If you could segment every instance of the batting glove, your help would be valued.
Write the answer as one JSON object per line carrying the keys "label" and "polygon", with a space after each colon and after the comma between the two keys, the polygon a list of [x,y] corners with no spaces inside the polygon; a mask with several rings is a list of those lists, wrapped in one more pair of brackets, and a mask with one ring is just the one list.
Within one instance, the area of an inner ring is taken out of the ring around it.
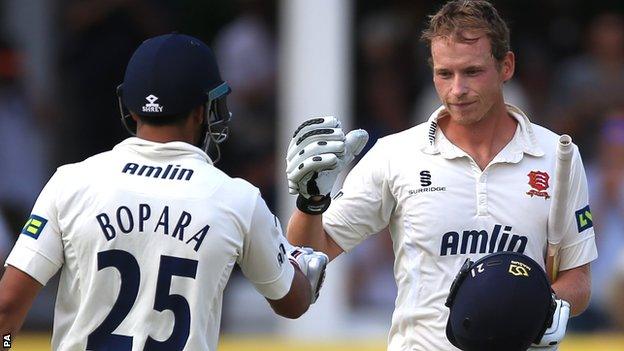
{"label": "batting glove", "polygon": [[323,284],[325,277],[325,271],[329,260],[327,255],[321,252],[319,252],[307,247],[293,247],[288,256],[291,263],[292,263],[300,269],[306,277],[310,283],[311,289],[311,304],[315,303],[318,298],[320,290]]}
{"label": "batting glove", "polygon": [[[362,151],[368,140],[368,134],[365,130],[359,129],[351,131],[345,136],[339,120],[332,116],[310,118],[297,128],[289,145],[287,155],[287,175],[290,194],[299,194],[297,201],[297,208],[309,214],[320,214],[326,210],[331,200],[329,195],[338,176],[355,157]],[[312,200],[316,196],[322,196],[321,200]]]}
{"label": "batting glove", "polygon": [[543,337],[541,339],[538,344],[533,344],[529,350],[541,351],[552,350],[557,350],[558,345],[560,344],[565,335],[570,312],[570,304],[564,300],[559,299],[555,300],[556,308],[553,315],[553,319],[551,325],[546,330]]}

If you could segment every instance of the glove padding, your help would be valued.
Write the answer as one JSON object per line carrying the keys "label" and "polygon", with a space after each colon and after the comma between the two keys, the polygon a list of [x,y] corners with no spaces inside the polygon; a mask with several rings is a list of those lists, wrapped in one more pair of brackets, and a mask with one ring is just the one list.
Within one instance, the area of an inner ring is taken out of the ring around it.
{"label": "glove padding", "polygon": [[308,199],[314,196],[325,196],[329,195],[340,172],[362,151],[368,140],[368,134],[365,130],[359,129],[351,131],[345,136],[339,120],[332,116],[310,118],[297,128],[289,145],[287,155],[287,175],[290,194],[299,194]]}
{"label": "glove padding", "polygon": [[289,251],[288,256],[290,261],[299,268],[306,277],[310,283],[311,289],[311,304],[315,303],[319,295],[319,293],[324,281],[326,267],[329,262],[328,256],[325,254],[307,247],[294,247]]}
{"label": "glove padding", "polygon": [[567,301],[559,299],[555,299],[556,307],[553,316],[553,320],[550,326],[546,330],[539,343],[533,344],[529,350],[543,351],[550,350],[556,350],[558,346],[561,342],[565,335],[570,312],[570,305]]}

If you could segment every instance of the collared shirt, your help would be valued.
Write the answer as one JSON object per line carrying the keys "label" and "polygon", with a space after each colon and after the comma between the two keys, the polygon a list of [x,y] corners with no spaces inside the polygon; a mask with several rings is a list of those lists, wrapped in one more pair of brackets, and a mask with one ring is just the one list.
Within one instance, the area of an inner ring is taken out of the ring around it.
{"label": "collared shirt", "polygon": [[172,350],[217,350],[223,291],[235,264],[239,264],[244,274],[266,298],[280,299],[289,291],[295,270],[284,256],[286,244],[280,226],[260,196],[259,190],[244,180],[231,178],[213,166],[208,156],[198,148],[182,142],[157,143],[131,137],[109,151],[92,157],[82,162],[60,167],[42,191],[7,263],[28,274],[44,285],[59,269],[61,273],[56,303],[52,344],[54,350],[114,349],[121,350],[163,349]]}
{"label": "collared shirt", "polygon": [[[395,255],[394,272],[398,293],[389,336],[388,350],[457,350],[447,340],[445,331],[448,309],[444,305],[451,283],[466,258],[477,259],[489,253],[501,251],[514,251],[526,254],[544,266],[547,244],[547,226],[554,179],[555,155],[558,137],[555,133],[532,123],[520,109],[507,104],[508,111],[518,122],[513,138],[482,171],[469,155],[448,140],[437,125],[437,120],[445,114],[442,107],[433,113],[428,121],[405,131],[380,139],[347,176],[342,190],[323,217],[324,228],[340,247],[347,252],[363,240],[389,226]],[[587,183],[578,148],[574,146],[570,184],[572,189],[566,214],[566,229],[560,252],[560,269],[565,270],[584,265],[597,257],[594,235],[588,204]]]}

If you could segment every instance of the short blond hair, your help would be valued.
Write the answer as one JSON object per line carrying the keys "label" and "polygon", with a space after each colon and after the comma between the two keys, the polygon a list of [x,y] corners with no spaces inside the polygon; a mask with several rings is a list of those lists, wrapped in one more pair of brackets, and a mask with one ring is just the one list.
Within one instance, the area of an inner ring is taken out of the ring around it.
{"label": "short blond hair", "polygon": [[436,14],[429,17],[429,22],[427,27],[422,34],[421,39],[430,47],[433,39],[439,37],[448,37],[460,41],[471,41],[475,39],[464,36],[466,30],[473,30],[482,31],[489,37],[493,57],[500,62],[510,50],[510,34],[509,29],[506,23],[501,17],[490,2],[483,0],[454,0],[446,3]]}

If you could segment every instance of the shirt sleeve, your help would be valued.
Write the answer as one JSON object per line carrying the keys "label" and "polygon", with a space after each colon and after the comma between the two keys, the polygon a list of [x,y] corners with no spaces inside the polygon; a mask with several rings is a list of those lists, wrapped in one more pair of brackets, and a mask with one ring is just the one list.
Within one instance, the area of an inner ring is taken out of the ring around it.
{"label": "shirt sleeve", "polygon": [[581,266],[594,260],[598,257],[593,226],[592,214],[589,206],[587,178],[585,172],[580,154],[577,147],[575,145],[572,163],[572,169],[570,177],[570,192],[566,214],[565,225],[565,234],[562,240],[559,254],[560,258],[559,270],[567,270]]}
{"label": "shirt sleeve", "polygon": [[274,300],[282,298],[289,292],[294,276],[294,268],[286,256],[286,251],[289,246],[283,234],[279,221],[269,210],[264,200],[258,194],[249,229],[245,236],[244,241],[242,255],[239,256],[238,263],[243,273],[253,284],[260,293],[267,298]]}
{"label": "shirt sleeve", "polygon": [[346,253],[369,236],[379,232],[388,226],[395,201],[388,184],[388,155],[384,154],[383,146],[378,141],[375,146],[368,152],[352,170],[346,178],[342,189],[334,198],[329,208],[323,215],[323,225],[326,232]]}
{"label": "shirt sleeve", "polygon": [[21,232],[16,243],[6,261],[5,266],[10,265],[31,276],[44,286],[50,278],[56,274],[64,262],[62,235],[59,225],[57,203],[58,195],[61,189],[61,177],[58,170],[52,177],[41,192],[24,227]]}

